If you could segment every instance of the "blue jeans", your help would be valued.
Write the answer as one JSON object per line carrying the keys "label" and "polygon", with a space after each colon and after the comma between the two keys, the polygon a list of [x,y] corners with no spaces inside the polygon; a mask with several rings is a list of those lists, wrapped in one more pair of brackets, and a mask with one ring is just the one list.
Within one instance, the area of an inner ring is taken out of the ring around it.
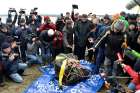
{"label": "blue jeans", "polygon": [[129,89],[133,91],[135,91],[136,87],[134,83],[131,82],[128,86]]}
{"label": "blue jeans", "polygon": [[104,50],[105,49],[100,47],[97,52],[96,60],[95,64],[96,62],[97,69],[97,73],[98,75],[101,64],[103,64],[103,63],[105,59]]}
{"label": "blue jeans", "polygon": [[[13,73],[8,76],[14,81],[18,83],[22,83],[23,81],[23,79],[20,74],[16,73]],[[18,70],[25,70],[27,68],[27,64],[23,63],[18,63]]]}
{"label": "blue jeans", "polygon": [[29,63],[34,64],[38,64],[42,63],[41,57],[40,59],[39,56],[35,55],[27,55],[27,60],[28,58]]}

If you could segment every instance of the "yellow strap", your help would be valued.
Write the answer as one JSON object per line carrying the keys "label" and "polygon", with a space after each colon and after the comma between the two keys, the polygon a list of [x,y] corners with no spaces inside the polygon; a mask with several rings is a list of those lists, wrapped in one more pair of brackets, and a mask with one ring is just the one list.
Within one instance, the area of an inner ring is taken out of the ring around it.
{"label": "yellow strap", "polygon": [[67,63],[67,59],[63,61],[60,71],[59,76],[59,86],[62,86],[62,80],[65,72],[65,68]]}

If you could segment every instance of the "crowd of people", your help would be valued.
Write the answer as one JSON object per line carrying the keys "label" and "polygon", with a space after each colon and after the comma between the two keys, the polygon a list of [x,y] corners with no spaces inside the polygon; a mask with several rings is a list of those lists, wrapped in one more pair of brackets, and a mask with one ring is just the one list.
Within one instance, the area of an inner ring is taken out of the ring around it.
{"label": "crowd of people", "polygon": [[[22,75],[25,69],[33,64],[40,64],[42,65],[53,64],[52,62],[58,54],[63,53],[67,54],[72,53],[77,56],[79,60],[85,59],[89,61],[94,63],[97,67],[97,75],[100,71],[100,68],[104,68],[105,72],[108,76],[117,76],[123,74],[123,69],[133,78],[131,83],[128,86],[128,88],[134,91],[136,90],[140,90],[140,74],[139,76],[140,68],[140,59],[139,61],[140,56],[136,56],[140,53],[140,14],[128,14],[124,12],[110,16],[112,15],[105,14],[103,18],[99,17],[92,13],[88,14],[84,14],[80,15],[79,13],[75,13],[73,9],[72,13],[67,12],[65,16],[62,15],[57,18],[56,23],[52,23],[50,16],[41,16],[36,12],[37,8],[32,9],[29,16],[27,16],[25,10],[23,9],[20,10],[19,15],[15,9],[11,8],[8,12],[8,17],[6,21],[6,24],[2,23],[1,18],[0,19],[0,49],[1,47],[0,56],[0,85],[3,86],[3,77],[4,75],[11,78],[15,82],[19,83],[23,82]],[[12,20],[13,14],[11,13],[15,13],[14,20]],[[135,51],[137,55],[131,54]],[[89,54],[85,55],[86,51]]]}

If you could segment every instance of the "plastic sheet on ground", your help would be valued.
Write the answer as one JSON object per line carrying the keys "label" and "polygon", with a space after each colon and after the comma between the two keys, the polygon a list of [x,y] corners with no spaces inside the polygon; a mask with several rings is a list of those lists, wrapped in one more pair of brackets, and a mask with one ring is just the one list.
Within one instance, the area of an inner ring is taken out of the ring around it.
{"label": "plastic sheet on ground", "polygon": [[[58,80],[56,80],[55,75],[54,67],[51,65],[46,67],[45,66],[40,68],[40,69],[43,73],[43,75],[41,76],[30,85],[24,92],[25,93],[95,93],[100,90],[103,85],[104,81],[100,75],[91,75],[90,78],[87,79],[73,86],[63,86],[63,87],[61,90],[58,85]],[[93,70],[95,66],[92,64],[86,61],[81,60],[80,63],[86,68],[90,70]]]}

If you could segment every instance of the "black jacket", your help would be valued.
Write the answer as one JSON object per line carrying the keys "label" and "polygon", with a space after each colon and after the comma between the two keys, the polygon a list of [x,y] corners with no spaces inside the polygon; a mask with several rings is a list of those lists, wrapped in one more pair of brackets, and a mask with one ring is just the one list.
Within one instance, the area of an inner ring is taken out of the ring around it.
{"label": "black jacket", "polygon": [[18,28],[17,26],[16,34],[19,38],[19,39],[22,43],[24,42],[28,43],[26,42],[30,41],[32,33],[31,29],[29,28],[24,27],[24,29],[21,29],[23,28],[19,26]]}
{"label": "black jacket", "polygon": [[9,36],[10,38],[9,33],[7,33],[0,31],[0,47],[3,42],[8,41]]}
{"label": "black jacket", "polygon": [[39,37],[42,44],[47,47],[47,46],[51,44],[54,38],[54,36],[50,37],[48,35],[48,31],[47,30],[42,32],[41,33]]}
{"label": "black jacket", "polygon": [[73,29],[74,29],[74,44],[82,47],[85,46],[86,46],[87,36],[88,32],[89,33],[91,29],[90,27],[92,23],[91,21],[87,20],[86,22],[78,21],[76,22]]}
{"label": "black jacket", "polygon": [[123,51],[123,49],[121,47],[124,41],[124,34],[122,33],[116,33],[112,32],[111,34],[107,36],[106,41],[106,45],[107,45],[105,49],[105,55],[109,58],[113,60],[117,60],[117,54],[118,52],[122,53]]}
{"label": "black jacket", "polygon": [[4,71],[5,70],[7,75],[14,74],[12,73],[17,73],[18,69],[18,62],[16,58],[14,59],[16,60],[11,60],[9,59],[9,55],[6,54],[2,52],[0,54],[0,60],[2,63],[4,67]]}
{"label": "black jacket", "polygon": [[[117,60],[117,54],[118,52],[122,53],[123,51],[122,47],[121,47],[124,41],[124,33],[120,32],[121,33],[115,33],[112,31],[111,30],[111,34],[107,35],[101,42],[98,46],[98,47],[95,48],[98,48],[99,46],[104,45],[105,45],[105,56],[112,60],[115,60],[113,61]],[[94,45],[98,44],[97,43],[100,39],[99,38],[97,42],[96,40],[96,42]],[[103,32],[101,37],[100,38],[106,33],[104,32]]]}

